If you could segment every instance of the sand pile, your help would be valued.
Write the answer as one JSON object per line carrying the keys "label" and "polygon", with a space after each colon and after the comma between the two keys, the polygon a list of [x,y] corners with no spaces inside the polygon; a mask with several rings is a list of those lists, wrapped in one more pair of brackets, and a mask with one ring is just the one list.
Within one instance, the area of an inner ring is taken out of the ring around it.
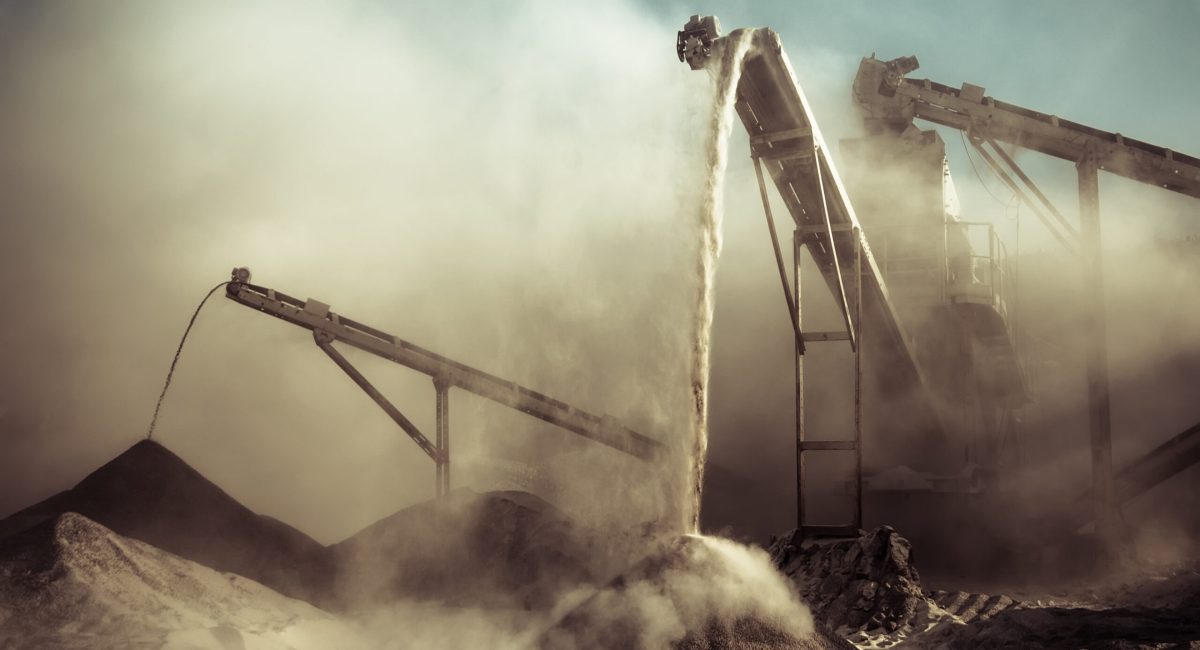
{"label": "sand pile", "polygon": [[337,571],[335,590],[339,600],[349,606],[365,602],[379,603],[400,599],[439,600],[460,604],[531,608],[548,607],[561,591],[594,580],[597,550],[592,533],[580,529],[561,511],[533,494],[512,491],[480,493],[460,488],[444,499],[428,501],[399,511],[330,548]]}
{"label": "sand pile", "polygon": [[0,647],[94,648],[99,647],[144,648],[177,647],[222,649],[251,647],[282,648],[364,647],[356,632],[307,603],[285,597],[246,578],[215,571],[115,533],[81,515],[70,513],[48,519],[36,526],[0,541]]}
{"label": "sand pile", "polygon": [[0,538],[15,534],[68,512],[80,513],[123,536],[136,539],[219,571],[229,571],[256,580],[284,594],[316,602],[329,579],[322,545],[280,521],[253,513],[160,444],[144,439],[82,480],[78,485],[0,521]]}
{"label": "sand pile", "polygon": [[800,649],[839,648],[845,646],[815,632],[809,611],[798,601],[785,579],[772,569],[763,551],[718,538],[684,536],[662,539],[648,556],[592,595],[558,621],[541,638],[538,645],[545,650],[619,649],[626,650],[671,648],[690,649]]}

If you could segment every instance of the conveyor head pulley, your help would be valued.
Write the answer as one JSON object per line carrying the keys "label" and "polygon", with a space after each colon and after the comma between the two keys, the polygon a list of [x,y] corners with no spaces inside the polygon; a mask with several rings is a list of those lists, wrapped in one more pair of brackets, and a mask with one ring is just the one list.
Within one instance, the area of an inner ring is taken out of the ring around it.
{"label": "conveyor head pulley", "polygon": [[701,69],[706,65],[708,58],[711,54],[713,41],[720,36],[720,25],[718,19],[714,16],[702,16],[694,15],[677,35],[677,54],[681,62],[687,62],[693,70]]}

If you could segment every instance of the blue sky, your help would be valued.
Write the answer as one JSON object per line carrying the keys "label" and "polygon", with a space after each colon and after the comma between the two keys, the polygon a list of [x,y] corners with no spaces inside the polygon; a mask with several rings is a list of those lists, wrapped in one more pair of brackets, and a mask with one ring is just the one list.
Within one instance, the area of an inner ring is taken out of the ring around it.
{"label": "blue sky", "polygon": [[[1200,2],[921,2],[904,0],[895,2],[696,2],[691,4],[643,2],[643,6],[661,18],[676,17],[681,25],[691,13],[718,15],[725,31],[744,26],[769,26],[779,33],[826,136],[832,142],[856,126],[848,90],[859,58],[874,53],[881,59],[916,54],[922,66],[910,75],[958,87],[963,81],[983,86],[991,97],[1191,154],[1200,156],[1200,120],[1196,120],[1200,93]],[[1105,178],[1104,212],[1143,211],[1144,220],[1133,238],[1200,233],[1197,202],[1119,179]],[[983,190],[967,160],[957,132],[941,128],[966,217],[1001,222],[1005,210]],[[1075,179],[1072,165],[1031,154],[1018,158],[1067,215],[1074,213]],[[1023,244],[1034,249],[1051,245],[1038,225],[1021,234]],[[994,178],[984,176],[993,193],[1006,200],[1011,195]],[[1115,230],[1110,245],[1130,238]]]}
{"label": "blue sky", "polygon": [[681,24],[690,13],[717,14],[726,30],[741,26],[770,26],[780,33],[788,51],[798,52],[817,47],[855,58],[875,51],[881,59],[915,53],[922,63],[917,75],[955,85],[966,80],[986,87],[993,96],[1104,128],[1127,131],[1130,135],[1153,141],[1177,142],[1180,150],[1200,151],[1200,125],[1195,124],[1195,102],[1200,99],[1200,42],[1195,34],[1200,25],[1200,2],[1070,2],[1032,3],[917,1],[813,3],[789,2],[700,2],[669,10],[661,3],[645,2],[652,12],[678,16]]}

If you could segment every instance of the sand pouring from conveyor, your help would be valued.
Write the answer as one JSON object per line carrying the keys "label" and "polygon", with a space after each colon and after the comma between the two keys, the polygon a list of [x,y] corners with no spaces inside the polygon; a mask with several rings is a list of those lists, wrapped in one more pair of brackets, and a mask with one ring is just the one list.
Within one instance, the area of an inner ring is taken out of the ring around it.
{"label": "sand pouring from conveyor", "polygon": [[[458,388],[527,414],[645,461],[657,459],[663,447],[660,442],[629,429],[610,416],[597,416],[515,383],[452,360],[399,338],[331,311],[329,305],[315,299],[301,300],[269,288],[251,284],[249,270],[243,267],[234,270],[226,291],[226,297],[238,303],[312,331],[315,343],[326,354],[403,429],[436,464],[436,492],[440,497],[450,492],[449,390]],[[332,345],[337,341],[428,375],[432,378],[436,397],[436,436],[433,442],[385,397]]]}
{"label": "sand pouring from conveyor", "polygon": [[[904,436],[944,438],[942,419],[885,284],[808,103],[775,31],[765,28],[755,30],[738,85],[735,108],[750,137],[750,146],[788,311],[796,334],[796,409],[797,525],[809,534],[856,534],[862,523],[862,354],[865,346],[871,348],[879,397],[903,401],[910,416]],[[852,440],[818,441],[805,439],[804,358],[806,344],[846,340],[854,354],[854,431]],[[855,511],[849,525],[824,526],[808,525],[805,515],[804,482],[806,452],[848,451],[855,453]],[[799,254],[806,247],[840,309],[845,330],[824,332],[803,330]],[[717,18],[694,16],[678,34],[676,48],[679,59],[695,70],[706,69],[724,43]],[[795,223],[791,286],[775,227],[763,173],[765,169]]]}

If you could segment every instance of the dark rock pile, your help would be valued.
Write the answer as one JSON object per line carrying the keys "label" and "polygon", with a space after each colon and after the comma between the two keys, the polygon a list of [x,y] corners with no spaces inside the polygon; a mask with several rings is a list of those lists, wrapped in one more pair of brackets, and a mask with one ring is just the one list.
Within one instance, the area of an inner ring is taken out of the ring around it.
{"label": "dark rock pile", "polygon": [[560,591],[593,580],[591,538],[552,504],[525,492],[490,492],[482,494],[460,488],[444,499],[424,502],[399,511],[329,548],[336,571],[336,592],[338,600],[348,605],[404,599],[450,601],[462,604],[536,608],[550,605]]}
{"label": "dark rock pile", "polygon": [[301,532],[277,520],[254,513],[200,474],[168,449],[151,440],[142,440],[80,481],[77,485],[0,521],[0,538],[9,537],[70,512],[78,513],[123,536],[129,537],[217,570],[235,573],[255,580],[283,594],[315,602],[327,588],[329,570],[323,546]]}
{"label": "dark rock pile", "polygon": [[[838,639],[814,629],[812,617],[763,551],[718,538],[668,535],[650,524],[619,530],[594,531],[580,525],[549,503],[527,492],[476,492],[464,490],[402,510],[328,548],[281,522],[253,513],[160,444],[143,440],[83,479],[76,486],[0,521],[0,572],[8,582],[9,614],[53,596],[62,621],[71,618],[77,579],[51,581],[69,561],[69,576],[84,576],[91,592],[79,598],[104,601],[95,611],[92,634],[116,638],[135,628],[151,635],[164,624],[153,618],[167,600],[184,628],[226,625],[225,620],[252,628],[258,623],[206,607],[231,585],[237,594],[252,592],[275,603],[291,602],[232,573],[326,609],[360,611],[418,599],[451,606],[538,610],[558,620],[540,641],[541,648],[674,648],[692,650],[789,648],[810,650],[847,647]],[[818,562],[805,546],[783,565],[794,572],[824,565],[828,591],[836,588],[836,576],[863,573],[880,584],[863,620],[880,611],[890,621],[897,606],[884,597],[898,571],[899,543],[883,554],[869,546]],[[204,595],[197,603],[173,600],[178,591]],[[813,602],[831,612],[841,600],[813,598]],[[249,594],[231,610],[254,610]],[[217,588],[212,596],[196,580]],[[104,623],[121,619],[119,629]]]}
{"label": "dark rock pile", "polygon": [[448,498],[428,501],[397,512],[336,545],[326,547],[283,522],[252,512],[161,444],[143,439],[81,480],[76,486],[0,520],[0,540],[11,538],[69,512],[78,513],[123,536],[135,539],[208,567],[250,578],[286,595],[326,608],[345,609],[369,600],[374,603],[418,599],[523,608],[550,606],[559,591],[583,582],[599,583],[609,577],[608,565],[619,564],[628,549],[607,539],[624,540],[620,535],[601,536],[581,528],[551,504],[529,493],[458,490]]}
{"label": "dark rock pile", "polygon": [[802,539],[797,530],[772,542],[768,550],[776,567],[794,582],[802,599],[812,607],[815,618],[833,630],[895,631],[910,622],[918,612],[928,608],[929,603],[922,591],[917,570],[912,564],[912,551],[909,542],[888,525],[854,539],[844,540]]}

